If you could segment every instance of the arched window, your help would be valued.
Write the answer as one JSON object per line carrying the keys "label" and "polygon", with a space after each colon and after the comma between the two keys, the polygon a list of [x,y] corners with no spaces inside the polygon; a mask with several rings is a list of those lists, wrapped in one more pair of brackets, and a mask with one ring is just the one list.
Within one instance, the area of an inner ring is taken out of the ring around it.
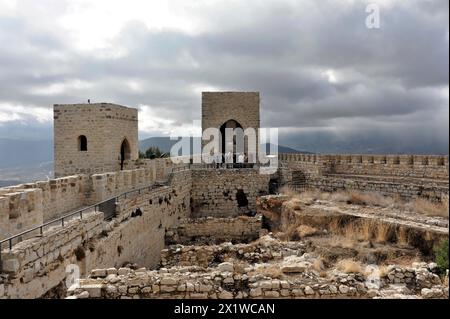
{"label": "arched window", "polygon": [[78,145],[79,151],[87,151],[87,140],[86,136],[82,135],[78,137]]}

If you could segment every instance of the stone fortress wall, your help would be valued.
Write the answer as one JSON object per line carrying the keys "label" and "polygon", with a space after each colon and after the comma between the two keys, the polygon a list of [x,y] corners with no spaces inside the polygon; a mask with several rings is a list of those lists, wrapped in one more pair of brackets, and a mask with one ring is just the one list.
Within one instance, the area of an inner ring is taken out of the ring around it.
{"label": "stone fortress wall", "polygon": [[269,181],[270,175],[259,174],[258,169],[246,169],[242,170],[236,169],[212,169],[208,170],[192,170],[192,192],[191,190],[193,213],[193,217],[206,217],[210,216],[219,217],[231,217],[240,215],[251,212],[256,212],[256,197],[264,194],[268,194]]}
{"label": "stone fortress wall", "polygon": [[137,188],[144,187],[155,181],[164,179],[171,170],[174,165],[169,159],[157,159],[153,160],[141,160],[127,163],[127,170],[89,175],[83,174],[36,182],[0,188],[0,240],[27,230],[64,215],[68,212],[88,206]]}
{"label": "stone fortress wall", "polygon": [[449,167],[448,156],[430,155],[328,155],[306,154],[280,154],[280,185],[286,185],[299,189],[318,189],[324,191],[348,190],[371,191],[379,192],[385,195],[399,195],[406,199],[424,197],[433,200],[440,200],[448,197],[448,172]]}
{"label": "stone fortress wall", "polygon": [[[54,141],[55,163],[55,176],[59,177],[78,174],[89,174],[115,171],[120,169],[122,143],[126,140],[125,159],[134,160],[138,159],[138,113],[136,109],[109,103],[98,103],[96,104],[80,104],[54,105]],[[87,150],[80,150],[80,136],[85,136],[87,140]]]}
{"label": "stone fortress wall", "polygon": [[[217,210],[202,211],[202,215],[215,217],[225,215],[218,204],[224,201],[232,202],[231,206],[243,214],[255,209],[256,195],[267,194],[268,176],[260,175],[258,170],[243,170],[234,169],[217,171],[209,169],[205,176],[201,171],[186,169],[185,164],[174,165],[169,158],[143,161],[129,162],[127,167],[136,166],[131,170],[89,175],[77,175],[53,180],[9,187],[0,189],[2,238],[39,226],[45,221],[52,220],[73,210],[117,196],[131,190],[136,191],[115,198],[115,215],[112,221],[104,220],[104,212],[91,210],[85,212],[81,220],[76,216],[62,227],[60,222],[45,228],[42,237],[38,231],[25,237],[10,250],[6,242],[2,247],[2,271],[6,279],[0,279],[3,294],[0,298],[39,298],[60,284],[67,276],[66,265],[79,265],[82,276],[95,268],[120,267],[128,262],[136,263],[151,268],[159,264],[160,252],[164,249],[166,230],[177,228],[183,220],[195,216],[195,210],[191,205],[202,189],[210,199],[204,199],[210,209],[214,204]],[[237,232],[235,237],[257,237],[261,222],[258,218],[253,220],[249,232],[245,231],[247,224],[243,218],[228,223]],[[248,203],[240,208],[234,191],[226,194],[221,193],[222,198],[215,193],[224,186],[224,180],[235,181]],[[205,230],[221,227],[214,221],[203,223]],[[23,222],[19,229],[18,222],[11,222],[11,216]],[[134,215],[138,207],[143,214]]]}
{"label": "stone fortress wall", "polygon": [[[137,133],[137,111],[110,103],[80,105],[55,105],[55,173],[58,178],[47,181],[19,185],[0,189],[0,240],[58,218],[71,211],[114,198],[114,219],[106,219],[103,211],[89,210],[83,217],[67,221],[64,228],[57,224],[45,229],[42,236],[26,236],[10,250],[3,246],[1,253],[3,270],[0,279],[0,298],[34,298],[42,296],[59,285],[67,277],[66,266],[72,264],[79,265],[82,277],[95,268],[121,267],[128,262],[151,268],[157,265],[169,231],[180,237],[202,237],[208,231],[220,236],[221,230],[231,239],[254,238],[262,221],[253,216],[256,210],[256,197],[269,193],[269,183],[277,179],[279,186],[287,185],[294,188],[332,191],[345,189],[372,190],[388,195],[397,194],[409,198],[421,196],[437,200],[448,197],[448,156],[331,155],[279,154],[280,166],[277,176],[260,174],[258,169],[187,169],[184,164],[176,165],[169,159],[145,160],[137,159],[138,146]],[[220,127],[229,120],[236,120],[244,129],[248,127],[259,128],[259,92],[205,92],[202,96],[202,127]],[[126,157],[121,171],[119,155],[125,138],[127,140]],[[80,151],[78,138],[81,134],[87,137],[87,151]],[[129,195],[120,195],[133,190]]]}

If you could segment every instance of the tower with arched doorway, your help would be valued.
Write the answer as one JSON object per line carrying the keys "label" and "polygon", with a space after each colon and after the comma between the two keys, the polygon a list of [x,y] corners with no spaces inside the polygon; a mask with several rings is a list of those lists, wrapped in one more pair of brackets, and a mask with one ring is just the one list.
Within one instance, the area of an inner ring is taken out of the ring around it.
{"label": "tower with arched doorway", "polygon": [[109,103],[97,103],[95,104],[60,104],[54,105],[54,157],[55,177],[77,174],[92,174],[119,170],[124,168],[127,161],[138,159],[138,113],[136,109]]}
{"label": "tower with arched doorway", "polygon": [[[260,127],[260,99],[259,92],[202,92],[202,132],[209,128],[216,128],[220,130],[221,134],[220,150],[223,154],[227,148],[227,143],[234,143],[228,149],[232,148],[235,153],[236,147],[236,139],[225,141],[225,133],[226,129],[242,128],[242,130],[253,128],[256,134],[256,152],[258,152],[258,131]],[[244,152],[248,152],[247,138],[244,147]],[[202,141],[203,147],[209,141]]]}

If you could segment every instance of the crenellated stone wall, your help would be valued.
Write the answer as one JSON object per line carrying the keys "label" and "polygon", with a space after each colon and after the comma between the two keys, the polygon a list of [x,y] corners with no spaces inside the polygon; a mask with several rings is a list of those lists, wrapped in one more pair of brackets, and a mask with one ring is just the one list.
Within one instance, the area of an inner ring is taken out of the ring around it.
{"label": "crenellated stone wall", "polygon": [[434,201],[448,197],[448,156],[426,155],[328,155],[306,154],[280,154],[279,159],[281,163],[280,174],[280,181],[282,185],[287,185],[293,188],[308,189],[318,189],[323,191],[354,190],[379,192],[386,195],[392,195],[397,194],[404,198],[409,199],[420,197],[424,197]]}
{"label": "crenellated stone wall", "polygon": [[2,252],[3,271],[6,275],[6,279],[1,283],[4,287],[4,296],[0,296],[0,298],[38,298],[57,285],[66,278],[66,266],[70,264],[77,265],[82,268],[81,248],[84,255],[83,243],[87,243],[100,234],[103,228],[103,213],[99,212],[92,212],[83,216],[83,219],[79,219],[67,222],[64,228],[57,225],[46,231],[42,237],[35,237],[16,244],[11,251],[5,248]]}
{"label": "crenellated stone wall", "polygon": [[38,298],[64,281],[68,274],[66,270],[67,265],[77,266],[82,276],[99,267],[120,267],[125,264],[132,263],[151,268],[159,264],[161,251],[164,247],[164,238],[166,229],[176,226],[180,220],[186,218],[190,211],[190,193],[191,185],[190,178],[191,172],[187,170],[174,173],[167,185],[157,185],[119,197],[116,202],[116,215],[111,221],[104,220],[104,213],[93,211],[84,213],[81,220],[78,215],[61,227],[60,223],[44,230],[43,236],[36,237],[25,240],[13,246],[12,250],[4,246],[1,253],[3,270],[0,280],[3,292],[0,298]]}
{"label": "crenellated stone wall", "polygon": [[[54,104],[54,140],[55,176],[60,177],[75,174],[92,174],[120,170],[121,157],[124,155],[124,160],[136,160],[138,156],[138,113],[136,109],[110,103],[97,103],[93,104]],[[86,149],[80,149],[80,137],[86,137]],[[124,154],[121,154],[122,145],[127,145],[124,149]]]}
{"label": "crenellated stone wall", "polygon": [[162,180],[166,178],[173,168],[177,166],[168,159],[157,159],[153,160],[140,160],[129,164],[127,170],[90,175],[77,175],[43,181],[0,188],[0,240],[37,226],[43,223],[62,216],[71,211],[109,199],[125,192],[147,186],[158,180]]}

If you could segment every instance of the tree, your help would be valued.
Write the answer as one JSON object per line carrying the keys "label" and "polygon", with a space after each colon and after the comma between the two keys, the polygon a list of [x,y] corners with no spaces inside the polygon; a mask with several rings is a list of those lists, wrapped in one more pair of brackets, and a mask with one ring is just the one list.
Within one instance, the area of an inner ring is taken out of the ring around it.
{"label": "tree", "polygon": [[158,147],[152,146],[145,151],[145,158],[152,159],[164,157],[166,157],[166,154],[162,153]]}

